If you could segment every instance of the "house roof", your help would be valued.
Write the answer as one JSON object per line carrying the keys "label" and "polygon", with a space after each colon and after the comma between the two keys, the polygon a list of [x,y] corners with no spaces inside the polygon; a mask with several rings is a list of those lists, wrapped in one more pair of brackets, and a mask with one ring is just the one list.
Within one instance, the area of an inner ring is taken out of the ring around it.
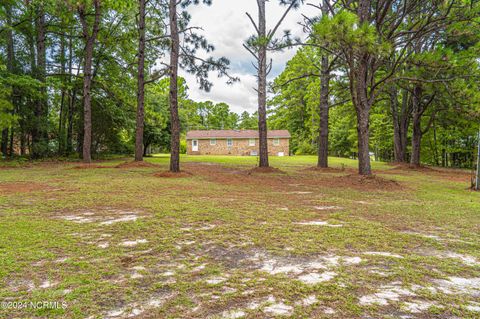
{"label": "house roof", "polygon": [[[258,138],[259,134],[258,130],[193,130],[187,132],[187,139],[200,139],[223,138],[241,139],[254,138]],[[267,133],[268,138],[290,138],[291,136],[288,130],[269,130]]]}

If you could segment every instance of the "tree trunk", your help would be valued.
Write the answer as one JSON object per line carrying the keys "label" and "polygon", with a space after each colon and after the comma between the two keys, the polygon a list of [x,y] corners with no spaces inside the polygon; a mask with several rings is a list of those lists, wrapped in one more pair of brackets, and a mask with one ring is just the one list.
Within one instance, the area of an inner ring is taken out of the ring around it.
{"label": "tree trunk", "polygon": [[87,21],[87,14],[83,6],[79,6],[79,14],[83,30],[83,36],[85,41],[84,58],[84,70],[83,89],[84,111],[84,131],[82,151],[83,155],[83,160],[86,164],[91,162],[92,131],[92,124],[91,95],[92,73],[92,63],[94,46],[99,29],[100,21],[100,0],[94,0],[95,12],[95,21],[94,21],[91,34],[90,33]]}
{"label": "tree trunk", "polygon": [[369,148],[369,109],[365,108],[357,110],[357,122],[358,144],[358,154],[359,170],[359,174],[368,176],[371,175],[370,153]]}
{"label": "tree trunk", "polygon": [[147,155],[148,148],[150,144],[147,143],[147,145],[146,143],[143,147],[143,157],[147,156],[148,154]]}
{"label": "tree trunk", "polygon": [[402,162],[407,163],[408,161],[407,155],[408,133],[410,124],[412,108],[411,105],[411,100],[409,92],[407,90],[403,90],[402,95],[402,107],[399,120],[400,130],[400,137],[401,147],[402,151],[400,155],[401,155]]}
{"label": "tree trunk", "polygon": [[8,128],[2,130],[1,143],[1,151],[2,155],[6,158],[8,155],[8,142],[9,132]]}
{"label": "tree trunk", "polygon": [[169,95],[170,99],[171,135],[171,147],[170,170],[172,172],[180,172],[180,123],[178,111],[178,89],[177,85],[178,75],[179,51],[179,34],[177,20],[177,0],[170,0],[169,5],[169,14],[171,38],[170,59],[170,90]]}
{"label": "tree trunk", "polygon": [[[260,44],[258,52],[258,117],[259,121],[258,125],[259,131],[259,167],[269,167],[268,148],[267,126],[266,109],[267,63],[267,48],[266,44]],[[265,0],[257,0],[259,15],[258,36],[261,41],[265,43],[266,35],[266,21]]]}
{"label": "tree trunk", "polygon": [[45,12],[42,3],[37,4],[35,9],[36,15],[35,23],[36,35],[36,50],[37,54],[36,59],[36,67],[35,74],[38,81],[42,83],[39,96],[35,104],[34,114],[35,120],[34,127],[32,131],[32,158],[40,158],[46,155],[48,151],[48,145],[47,118],[48,114],[47,105],[46,71],[46,47],[45,43],[46,35]]}
{"label": "tree trunk", "polygon": [[[9,5],[6,5],[7,23],[8,26],[6,36],[7,34],[7,70],[11,73],[13,73],[14,45],[13,42],[13,33],[10,27],[11,25],[11,9]],[[8,127],[2,129],[0,150],[2,155],[6,158],[8,155],[8,141],[9,131]]]}
{"label": "tree trunk", "polygon": [[[65,149],[65,139],[64,132],[65,120],[64,122],[65,114],[65,110],[66,90],[64,81],[67,79],[62,76],[61,91],[60,111],[59,115],[58,132],[58,154],[63,156]],[[65,53],[65,40],[63,35],[60,41],[60,56],[61,72],[63,76],[66,72]]]}
{"label": "tree trunk", "polygon": [[68,45],[68,55],[69,53],[68,68],[69,76],[68,81],[70,88],[68,95],[68,100],[67,111],[65,115],[64,126],[66,128],[65,145],[65,149],[64,154],[67,155],[71,154],[73,150],[72,147],[72,133],[73,125],[72,127],[73,112],[73,108],[72,103],[74,103],[74,95],[75,90],[72,85],[73,58],[73,43],[72,38],[70,35]]}
{"label": "tree trunk", "polygon": [[394,134],[394,162],[398,163],[403,162],[404,156],[404,151],[402,143],[401,132],[401,127],[399,117],[398,92],[397,87],[393,85],[390,89],[389,94],[391,111],[392,115]]}
{"label": "tree trunk", "polygon": [[330,77],[328,56],[322,56],[321,73],[321,80],[320,103],[319,111],[320,115],[319,145],[318,152],[318,162],[317,166],[323,168],[328,168],[328,146],[329,124],[329,83]]}
{"label": "tree trunk", "polygon": [[413,128],[412,135],[412,152],[411,156],[410,165],[414,167],[420,167],[421,142],[422,136],[421,122],[422,110],[421,103],[422,89],[418,86],[414,87],[413,102],[413,109],[412,124]]}
{"label": "tree trunk", "polygon": [[145,50],[145,0],[139,0],[139,34],[138,65],[137,109],[136,126],[135,153],[135,161],[143,161],[143,145],[144,123],[144,84]]}
{"label": "tree trunk", "polygon": [[12,127],[10,131],[10,137],[9,144],[8,157],[12,159],[15,154],[14,143],[14,134],[15,132],[13,126]]}
{"label": "tree trunk", "polygon": [[371,106],[371,101],[368,97],[367,90],[367,74],[368,66],[365,58],[360,60],[358,64],[350,73],[350,88],[352,99],[356,112],[357,117],[358,149],[358,160],[359,174],[368,176],[371,175],[370,153],[369,146],[369,118]]}
{"label": "tree trunk", "polygon": [[[354,106],[356,111],[357,117],[358,149],[358,159],[359,175],[371,176],[371,169],[369,143],[369,117],[371,108],[374,98],[373,92],[369,91],[369,83],[373,81],[373,71],[371,65],[372,62],[368,52],[363,52],[360,57],[352,56],[352,61],[349,62],[349,69],[350,89]],[[360,0],[358,4],[357,15],[361,24],[368,22],[370,17],[371,0]]]}

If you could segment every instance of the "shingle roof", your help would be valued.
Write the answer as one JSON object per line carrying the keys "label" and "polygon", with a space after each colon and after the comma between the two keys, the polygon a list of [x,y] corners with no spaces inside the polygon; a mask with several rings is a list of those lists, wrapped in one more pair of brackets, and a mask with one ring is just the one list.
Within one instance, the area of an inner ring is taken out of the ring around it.
{"label": "shingle roof", "polygon": [[[241,139],[248,138],[258,138],[259,134],[258,130],[194,130],[187,132],[187,139],[200,139],[223,138]],[[288,130],[269,130],[267,133],[268,138],[290,138],[291,136]]]}

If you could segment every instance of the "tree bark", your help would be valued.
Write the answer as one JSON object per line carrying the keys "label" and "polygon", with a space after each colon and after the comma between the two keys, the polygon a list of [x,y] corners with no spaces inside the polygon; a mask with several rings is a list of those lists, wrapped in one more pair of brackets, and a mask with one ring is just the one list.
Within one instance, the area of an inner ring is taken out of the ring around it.
{"label": "tree bark", "polygon": [[414,167],[420,167],[421,142],[422,136],[421,121],[421,117],[423,112],[421,104],[422,90],[419,86],[414,87],[413,102],[412,127],[413,128],[412,135],[412,152],[411,156],[410,165]]}
{"label": "tree bark", "polygon": [[[357,119],[358,147],[358,159],[359,175],[371,176],[371,169],[369,143],[369,118],[371,107],[375,97],[372,91],[369,92],[369,83],[372,83],[374,74],[372,66],[371,56],[366,52],[360,52],[351,56],[351,60],[349,63],[349,82],[352,99],[356,111]],[[358,4],[357,13],[360,24],[367,23],[370,17],[371,0],[360,0]]]}
{"label": "tree bark", "polygon": [[394,85],[390,89],[389,93],[394,133],[394,162],[399,163],[408,163],[407,154],[407,144],[409,121],[411,114],[409,106],[409,96],[408,91],[404,90],[402,94],[402,101],[400,107],[398,100],[398,90]]}
{"label": "tree bark", "polygon": [[169,14],[171,38],[170,57],[170,90],[169,94],[170,100],[171,140],[171,147],[170,170],[172,172],[180,172],[180,123],[178,111],[178,84],[177,86],[178,76],[179,50],[180,45],[179,38],[179,34],[177,20],[177,0],[170,0],[169,5]]}
{"label": "tree bark", "polygon": [[84,55],[84,68],[83,89],[84,111],[84,131],[82,151],[83,155],[83,160],[86,164],[91,162],[92,131],[92,124],[91,95],[92,73],[92,65],[94,45],[99,31],[101,11],[100,0],[94,0],[95,14],[95,18],[93,24],[91,33],[90,33],[87,21],[87,14],[84,6],[79,6],[78,10],[82,26],[85,44]]}
{"label": "tree bark", "polygon": [[[321,80],[320,101],[319,109],[320,121],[319,135],[318,152],[318,159],[317,166],[321,168],[328,168],[328,147],[329,125],[329,111],[330,69],[328,56],[325,52],[321,58],[321,75],[320,82]],[[323,0],[322,7],[322,16],[327,16],[329,11],[329,5],[328,0]]]}
{"label": "tree bark", "polygon": [[145,57],[145,0],[139,0],[139,38],[138,61],[138,68],[137,107],[136,128],[135,151],[135,161],[143,161],[143,145],[144,123],[144,86],[145,84],[144,79]]}
{"label": "tree bark", "polygon": [[36,37],[36,68],[35,73],[37,81],[38,79],[42,84],[39,97],[36,102],[34,112],[35,121],[32,133],[32,158],[40,158],[45,156],[48,151],[48,134],[47,130],[48,120],[46,78],[46,44],[45,46],[46,32],[45,13],[42,3],[36,4],[35,13],[36,17],[35,21]]}
{"label": "tree bark", "polygon": [[75,96],[75,89],[72,85],[73,58],[73,44],[72,37],[69,37],[68,48],[69,59],[68,61],[69,79],[68,79],[70,87],[68,102],[67,114],[65,116],[65,122],[64,126],[66,126],[65,147],[65,155],[70,155],[73,151],[72,145],[73,117],[73,108]]}
{"label": "tree bark", "polygon": [[[13,32],[11,28],[7,28],[6,36],[7,38],[7,69],[9,73],[14,73],[14,51]],[[0,145],[1,152],[4,157],[8,157],[8,143],[9,131],[8,127],[2,130],[1,139],[1,147]],[[11,16],[12,16],[11,9],[10,5],[5,5],[7,20],[7,25],[10,26],[12,25]],[[13,103],[13,97],[12,99],[12,105]]]}
{"label": "tree bark", "polygon": [[8,155],[8,145],[9,129],[7,128],[2,130],[1,143],[1,151],[2,155],[6,158]]}
{"label": "tree bark", "polygon": [[258,36],[261,43],[259,46],[258,55],[258,117],[259,121],[258,125],[259,131],[259,167],[269,167],[268,148],[267,125],[266,107],[267,65],[267,55],[266,32],[266,9],[265,0],[257,0],[259,15]]}
{"label": "tree bark", "polygon": [[368,176],[372,174],[371,169],[370,161],[369,138],[369,109],[364,108],[357,110],[357,122],[358,144],[358,154],[359,170],[359,174]]}
{"label": "tree bark", "polygon": [[328,168],[328,146],[329,124],[329,84],[330,76],[329,67],[328,56],[324,55],[321,59],[322,59],[321,68],[321,78],[320,105],[319,109],[320,117],[319,141],[318,156],[318,167],[324,168]]}
{"label": "tree bark", "polygon": [[369,117],[373,99],[368,97],[367,71],[368,67],[366,59],[364,58],[359,61],[357,66],[350,73],[350,90],[352,94],[352,100],[356,111],[357,119],[358,153],[358,160],[359,174],[368,176],[372,174],[371,169],[369,142]]}
{"label": "tree bark", "polygon": [[[64,81],[67,79],[62,78],[61,88],[60,111],[59,115],[58,132],[58,154],[63,155],[65,151],[65,138],[64,134],[65,120],[64,122],[65,116],[65,109],[66,91]],[[65,39],[62,35],[60,42],[60,54],[61,74],[65,74],[66,69],[65,52]]]}

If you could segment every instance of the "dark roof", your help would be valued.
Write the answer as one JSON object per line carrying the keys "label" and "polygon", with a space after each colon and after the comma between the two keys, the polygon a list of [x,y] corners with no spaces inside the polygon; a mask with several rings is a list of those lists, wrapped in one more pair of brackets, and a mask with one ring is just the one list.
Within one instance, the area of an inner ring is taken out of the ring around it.
{"label": "dark roof", "polygon": [[[237,139],[258,138],[259,134],[258,130],[195,130],[187,132],[187,139],[195,139],[228,138]],[[267,133],[268,138],[290,138],[291,136],[288,130],[269,130]]]}

